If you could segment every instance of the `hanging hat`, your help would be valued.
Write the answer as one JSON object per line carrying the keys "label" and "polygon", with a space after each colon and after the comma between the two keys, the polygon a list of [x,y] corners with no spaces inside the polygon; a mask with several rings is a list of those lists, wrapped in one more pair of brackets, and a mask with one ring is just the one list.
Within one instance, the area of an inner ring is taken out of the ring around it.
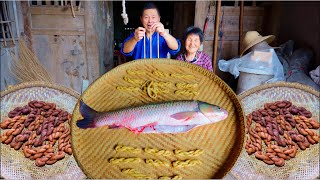
{"label": "hanging hat", "polygon": [[242,56],[242,54],[250,48],[259,43],[263,41],[266,41],[268,44],[272,42],[275,38],[275,36],[274,35],[262,36],[256,31],[248,31],[245,36],[242,43],[243,47],[244,47],[241,52],[240,56]]}

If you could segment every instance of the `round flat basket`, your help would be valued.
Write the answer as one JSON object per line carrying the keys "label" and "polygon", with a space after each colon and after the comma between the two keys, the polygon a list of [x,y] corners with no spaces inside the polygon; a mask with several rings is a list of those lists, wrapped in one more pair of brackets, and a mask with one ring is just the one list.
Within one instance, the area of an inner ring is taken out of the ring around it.
{"label": "round flat basket", "polygon": [[[198,100],[219,106],[227,110],[229,114],[228,118],[216,123],[194,128],[187,132],[179,133],[144,133],[136,134],[124,128],[112,129],[105,127],[85,129],[80,129],[75,123],[82,118],[79,111],[79,101],[73,113],[71,126],[72,142],[74,149],[74,154],[79,166],[88,177],[100,179],[107,178],[117,179],[138,177],[133,174],[126,174],[122,170],[132,169],[143,178],[178,177],[195,179],[204,178],[222,178],[232,168],[240,153],[244,136],[244,118],[241,105],[235,94],[221,79],[205,69],[192,64],[174,60],[164,59],[144,59],[123,64],[113,69],[92,83],[81,96],[82,100],[93,109],[99,112],[111,111],[136,106],[153,103],[181,100]],[[185,151],[201,150],[204,152],[198,156],[180,157],[173,153],[169,157],[158,153],[162,151],[173,152],[178,149]],[[190,160],[201,162],[191,167],[172,167],[172,162],[180,160],[185,161]],[[144,160],[137,163],[124,162],[117,164],[110,163],[110,158],[140,158]],[[118,145],[127,146],[142,150],[138,153],[126,152],[118,152],[114,149]],[[154,166],[146,163],[147,159],[159,160],[163,162],[168,162],[169,166]],[[157,91],[149,85],[145,92],[143,86],[149,83],[162,84],[162,91]],[[193,88],[187,89],[179,88],[181,84],[192,84]],[[155,149],[154,154],[146,152],[145,148]]]}
{"label": "round flat basket", "polygon": [[[254,154],[249,156],[244,146],[239,158],[235,165],[229,173],[227,177],[231,177],[237,179],[314,179],[319,177],[319,142],[318,144],[310,145],[310,147],[304,150],[298,149],[295,157],[285,161],[285,165],[281,167],[278,167],[274,165],[268,165],[261,161],[255,158]],[[258,109],[263,109],[265,103],[269,103],[286,100],[299,107],[304,107],[312,113],[312,117],[316,119],[319,123],[319,92],[316,91],[307,86],[301,84],[295,83],[278,82],[276,83],[265,84],[251,89],[239,95],[239,99],[240,99],[244,109],[245,115],[247,115]],[[315,131],[319,134],[319,130]]]}
{"label": "round flat basket", "polygon": [[[15,150],[8,145],[1,144],[1,177],[7,179],[83,179],[87,177],[85,175],[78,166],[73,156],[74,155],[66,155],[65,158],[51,165],[46,165],[42,167],[35,166],[35,162],[25,157],[21,147],[19,150]],[[7,90],[1,92],[1,122],[5,120],[8,116],[8,113],[16,107],[21,107],[26,105],[33,100],[45,101],[46,102],[55,103],[57,108],[64,110],[71,113],[80,95],[76,92],[72,90],[62,86],[51,83],[41,82],[34,82],[22,83],[11,87]],[[7,130],[2,130],[1,134]]]}

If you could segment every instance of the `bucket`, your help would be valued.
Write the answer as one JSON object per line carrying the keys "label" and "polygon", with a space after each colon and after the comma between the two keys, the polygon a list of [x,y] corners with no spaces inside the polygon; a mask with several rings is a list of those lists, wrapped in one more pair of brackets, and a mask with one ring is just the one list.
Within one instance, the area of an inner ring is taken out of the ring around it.
{"label": "bucket", "polygon": [[236,93],[239,94],[240,94],[245,91],[254,87],[261,85],[267,81],[268,80],[274,77],[274,75],[261,74],[257,74],[244,72],[240,72],[239,78],[238,81],[237,89]]}

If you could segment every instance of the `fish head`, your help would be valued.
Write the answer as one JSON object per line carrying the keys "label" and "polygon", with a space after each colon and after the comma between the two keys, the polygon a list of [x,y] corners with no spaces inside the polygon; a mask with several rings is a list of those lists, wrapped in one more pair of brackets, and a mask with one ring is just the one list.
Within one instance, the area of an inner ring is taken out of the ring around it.
{"label": "fish head", "polygon": [[228,116],[228,111],[218,106],[214,105],[204,102],[199,102],[199,108],[200,112],[212,122],[217,122],[226,119]]}

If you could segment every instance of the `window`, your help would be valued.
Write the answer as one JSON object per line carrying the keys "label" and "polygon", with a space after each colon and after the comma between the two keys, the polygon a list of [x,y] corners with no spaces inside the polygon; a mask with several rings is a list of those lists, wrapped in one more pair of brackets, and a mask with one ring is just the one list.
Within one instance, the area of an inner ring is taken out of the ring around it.
{"label": "window", "polygon": [[19,32],[18,23],[16,3],[15,1],[1,1],[0,4],[0,41],[2,46],[4,47],[8,47],[16,44],[16,40],[18,40],[19,36]]}

